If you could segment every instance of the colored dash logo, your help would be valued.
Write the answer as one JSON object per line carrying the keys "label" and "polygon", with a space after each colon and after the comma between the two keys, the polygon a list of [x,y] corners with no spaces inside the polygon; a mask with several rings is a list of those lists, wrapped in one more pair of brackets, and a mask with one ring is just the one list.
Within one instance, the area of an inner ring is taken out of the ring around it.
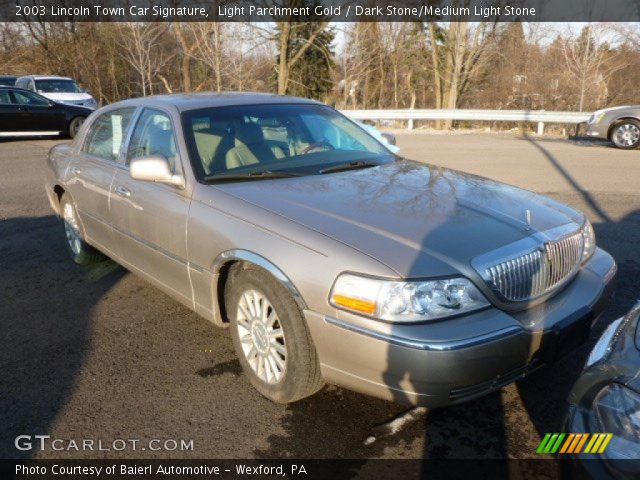
{"label": "colored dash logo", "polygon": [[547,433],[542,440],[536,451],[539,454],[576,454],[580,453],[591,454],[599,454],[604,452],[612,437],[612,433],[597,433],[593,434],[583,433],[572,433],[568,434],[562,433]]}

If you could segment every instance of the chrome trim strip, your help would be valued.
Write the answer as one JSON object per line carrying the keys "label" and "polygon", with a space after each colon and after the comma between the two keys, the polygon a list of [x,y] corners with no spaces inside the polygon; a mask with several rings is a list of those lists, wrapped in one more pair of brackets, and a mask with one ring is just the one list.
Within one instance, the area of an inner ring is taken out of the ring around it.
{"label": "chrome trim strip", "polygon": [[377,332],[345,322],[330,316],[324,316],[325,322],[338,327],[396,345],[408,348],[427,351],[447,351],[458,350],[472,347],[514,335],[523,331],[518,327],[514,326],[501,329],[478,336],[466,339],[442,342],[433,342],[425,343]]}
{"label": "chrome trim strip", "polygon": [[257,265],[270,273],[288,289],[301,310],[307,309],[306,303],[291,280],[275,265],[265,258],[251,251],[236,249],[223,252],[217,256],[212,265],[211,270],[214,275],[217,275],[224,264],[234,260],[238,260],[248,262]]}

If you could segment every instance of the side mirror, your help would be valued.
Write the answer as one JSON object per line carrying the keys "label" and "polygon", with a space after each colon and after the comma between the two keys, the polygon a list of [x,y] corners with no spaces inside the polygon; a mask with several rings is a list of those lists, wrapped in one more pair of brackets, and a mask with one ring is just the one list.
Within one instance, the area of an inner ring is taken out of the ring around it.
{"label": "side mirror", "polygon": [[132,159],[130,163],[130,176],[134,179],[144,181],[160,183],[172,185],[177,187],[184,188],[185,184],[184,179],[181,175],[172,173],[169,161],[164,157],[160,155],[152,155],[154,156],[141,157]]}
{"label": "side mirror", "polygon": [[391,145],[396,145],[396,138],[394,134],[393,133],[383,132],[381,134],[384,139]]}

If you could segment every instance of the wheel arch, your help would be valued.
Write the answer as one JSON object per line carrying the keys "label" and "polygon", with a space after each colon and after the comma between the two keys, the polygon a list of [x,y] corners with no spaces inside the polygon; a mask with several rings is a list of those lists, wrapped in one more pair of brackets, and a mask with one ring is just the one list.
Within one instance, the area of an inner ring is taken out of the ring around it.
{"label": "wheel arch", "polygon": [[615,128],[621,123],[627,120],[633,120],[637,122],[640,122],[640,118],[631,116],[626,116],[615,119],[611,122],[607,132],[607,139],[609,140],[613,139],[611,138],[614,128]]}
{"label": "wheel arch", "polygon": [[[61,216],[60,204],[62,197],[65,192],[65,190],[60,184],[56,183],[50,191],[47,188],[47,196],[51,206],[54,211],[56,215]],[[53,195],[50,193],[53,192]]]}
{"label": "wheel arch", "polygon": [[229,271],[234,264],[241,263],[256,266],[268,272],[288,290],[301,310],[307,309],[307,306],[302,296],[289,277],[277,266],[272,262],[264,257],[252,251],[241,249],[233,249],[220,253],[214,261],[211,268],[214,278],[214,285],[212,285],[214,296],[214,323],[221,326],[226,326],[227,322],[225,313],[224,298],[224,288],[229,277]]}

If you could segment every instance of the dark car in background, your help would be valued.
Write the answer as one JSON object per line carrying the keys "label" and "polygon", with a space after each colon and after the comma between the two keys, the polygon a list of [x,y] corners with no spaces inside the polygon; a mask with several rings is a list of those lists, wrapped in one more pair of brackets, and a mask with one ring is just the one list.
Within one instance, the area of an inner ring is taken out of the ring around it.
{"label": "dark car in background", "polygon": [[0,136],[5,137],[39,135],[63,135],[74,138],[83,122],[94,111],[89,108],[59,103],[46,98],[34,92],[14,87],[0,87]]}
{"label": "dark car in background", "polygon": [[14,86],[16,81],[18,77],[13,75],[0,75],[0,86]]}
{"label": "dark car in background", "polygon": [[569,457],[574,461],[564,464],[568,478],[582,478],[586,475],[595,479],[640,479],[640,301],[628,314],[610,324],[594,347],[586,363],[585,369],[573,388],[569,398],[569,411],[565,432],[587,432],[594,439],[596,434],[605,434],[599,448],[586,448],[580,453]]}

